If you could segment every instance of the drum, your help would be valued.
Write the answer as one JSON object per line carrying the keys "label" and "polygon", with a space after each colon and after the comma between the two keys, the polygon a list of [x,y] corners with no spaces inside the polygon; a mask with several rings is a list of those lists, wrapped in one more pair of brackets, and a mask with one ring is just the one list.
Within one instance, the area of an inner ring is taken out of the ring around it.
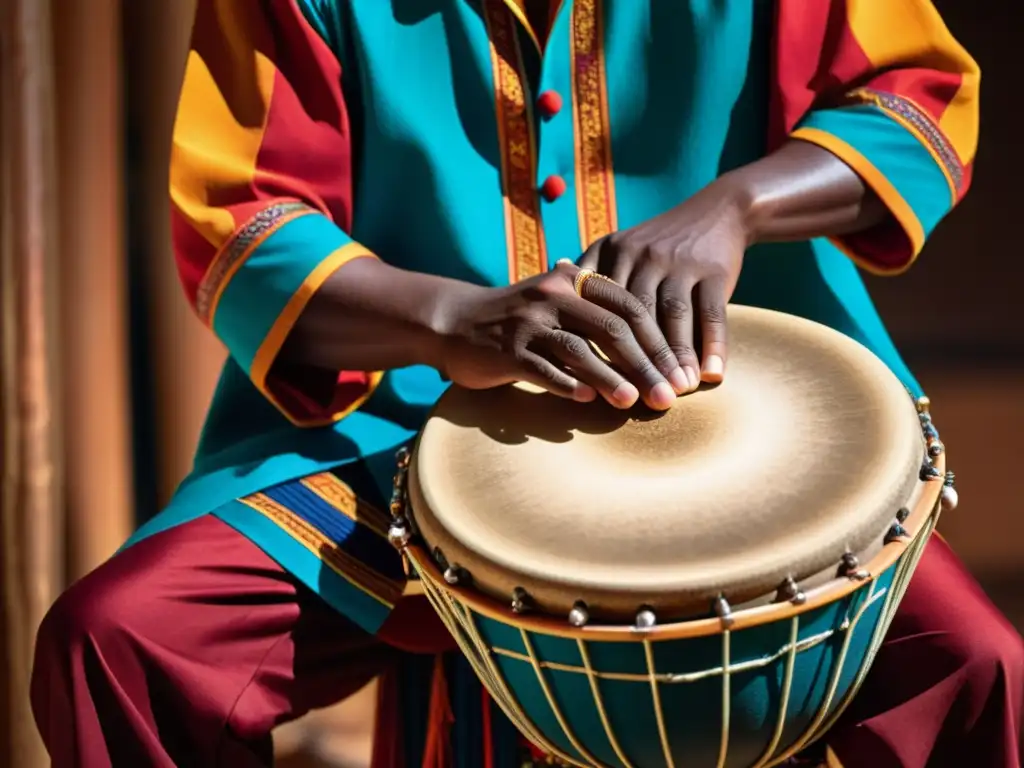
{"label": "drum", "polygon": [[823,735],[855,694],[889,625],[941,509],[955,506],[956,492],[924,397],[917,402],[876,356],[846,336],[810,321],[765,310],[735,306],[729,309],[731,352],[726,382],[680,398],[668,412],[618,411],[601,403],[577,404],[517,386],[479,392],[453,388],[441,398],[410,453],[400,455],[390,535],[494,700],[530,741],[565,765],[625,768],[744,768],[777,765]]}

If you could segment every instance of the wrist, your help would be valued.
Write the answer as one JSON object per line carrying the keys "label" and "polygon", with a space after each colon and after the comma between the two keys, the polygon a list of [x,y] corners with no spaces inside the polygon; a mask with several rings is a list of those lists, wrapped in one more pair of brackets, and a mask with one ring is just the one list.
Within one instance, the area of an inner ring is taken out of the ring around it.
{"label": "wrist", "polygon": [[290,361],[328,369],[351,370],[384,370],[415,365],[428,365],[442,370],[449,342],[469,294],[483,289],[462,282],[397,268],[376,259],[351,260],[330,276],[304,310],[281,352]]}
{"label": "wrist", "polygon": [[746,173],[744,168],[726,174],[714,181],[709,189],[720,198],[725,214],[742,234],[748,248],[762,240],[771,214],[768,200],[759,189],[756,174]]}
{"label": "wrist", "polygon": [[413,309],[413,322],[420,340],[417,362],[433,367],[444,374],[452,345],[465,335],[465,318],[471,314],[471,307],[478,305],[481,300],[495,289],[484,287],[454,279],[426,276],[426,282],[422,287],[421,299]]}
{"label": "wrist", "polygon": [[748,244],[802,240],[857,231],[878,222],[886,214],[856,172],[829,151],[808,142],[793,140],[764,158],[725,174],[713,184],[732,208],[746,235]]}

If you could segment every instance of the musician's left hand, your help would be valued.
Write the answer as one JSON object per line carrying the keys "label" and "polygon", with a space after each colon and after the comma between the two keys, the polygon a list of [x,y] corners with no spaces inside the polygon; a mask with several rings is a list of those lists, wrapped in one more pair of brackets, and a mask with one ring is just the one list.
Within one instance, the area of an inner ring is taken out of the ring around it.
{"label": "musician's left hand", "polygon": [[[602,273],[624,286],[644,303],[658,322],[689,380],[692,391],[701,382],[721,382],[727,357],[726,306],[737,284],[745,251],[751,240],[746,221],[746,209],[741,191],[724,181],[712,184],[682,204],[659,216],[630,229],[620,231],[595,242],[581,258],[579,265]],[[694,339],[696,327],[700,331],[701,355],[699,360]]]}

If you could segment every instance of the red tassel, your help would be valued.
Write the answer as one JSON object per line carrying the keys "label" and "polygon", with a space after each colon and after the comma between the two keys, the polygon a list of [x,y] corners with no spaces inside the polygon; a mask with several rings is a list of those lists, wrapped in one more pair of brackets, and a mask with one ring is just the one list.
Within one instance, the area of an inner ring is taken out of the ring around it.
{"label": "red tassel", "polygon": [[521,742],[530,756],[530,760],[533,765],[562,765],[562,763],[552,756],[546,753],[523,737]]}
{"label": "red tassel", "polygon": [[486,688],[482,688],[482,705],[483,709],[482,716],[483,741],[484,759],[484,768],[494,768],[494,751],[492,727],[492,716],[491,699]]}
{"label": "red tassel", "polygon": [[422,764],[422,768],[450,768],[452,761],[450,738],[450,731],[454,718],[451,708],[446,674],[442,655],[438,654],[435,659],[432,681],[427,728],[427,737]]}

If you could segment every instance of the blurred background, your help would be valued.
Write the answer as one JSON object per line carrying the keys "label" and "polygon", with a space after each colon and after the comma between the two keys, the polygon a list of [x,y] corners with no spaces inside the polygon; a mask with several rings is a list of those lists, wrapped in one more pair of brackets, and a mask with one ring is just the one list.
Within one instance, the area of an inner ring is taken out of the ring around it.
{"label": "blurred background", "polygon": [[[184,62],[194,0],[123,2],[119,0],[0,0],[0,416],[3,426],[0,468],[0,764],[28,768],[47,766],[27,706],[27,682],[35,627],[58,592],[111,554],[137,523],[156,513],[188,470],[192,451],[224,352],[185,306],[169,251],[167,173],[170,133]],[[1024,631],[1024,530],[1017,473],[1024,472],[1024,324],[1018,304],[1024,284],[1020,232],[1024,153],[1019,116],[1019,31],[1024,28],[1024,5],[1018,0],[936,1],[951,28],[982,64],[983,122],[973,193],[937,233],[914,269],[905,277],[868,283],[893,334],[930,396],[962,497],[960,508],[943,519],[941,529],[1003,610]],[[290,768],[355,768],[366,764],[374,698],[370,689],[338,708],[313,715],[277,734],[281,764]]]}

